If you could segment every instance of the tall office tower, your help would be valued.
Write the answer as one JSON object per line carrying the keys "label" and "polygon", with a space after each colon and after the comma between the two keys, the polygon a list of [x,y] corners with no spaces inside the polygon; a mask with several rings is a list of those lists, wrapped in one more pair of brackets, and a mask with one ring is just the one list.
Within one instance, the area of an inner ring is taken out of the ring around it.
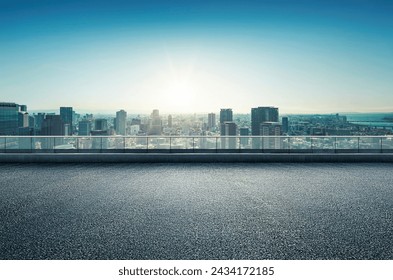
{"label": "tall office tower", "polygon": [[170,127],[171,128],[173,124],[173,120],[172,115],[168,115],[168,127]]}
{"label": "tall office tower", "polygon": [[107,119],[95,119],[94,126],[94,130],[101,130],[103,131],[108,130],[108,123]]}
{"label": "tall office tower", "polygon": [[21,111],[23,112],[18,112],[18,127],[20,128],[24,128],[29,127],[29,114],[26,112]]}
{"label": "tall office tower", "polygon": [[289,124],[288,117],[282,117],[282,132],[286,134],[289,132]]}
{"label": "tall office tower", "polygon": [[161,119],[159,115],[159,110],[155,109],[152,113],[149,122],[149,127],[148,134],[151,135],[161,135],[162,133],[162,123]]}
{"label": "tall office tower", "polygon": [[92,124],[90,120],[83,120],[79,122],[79,126],[78,135],[83,136],[89,136],[91,133]]}
{"label": "tall office tower", "polygon": [[35,129],[38,134],[41,130],[42,124],[45,118],[46,113],[37,113],[39,114],[34,114],[35,122]]}
{"label": "tall office tower", "polygon": [[119,135],[126,135],[126,124],[127,112],[123,110],[121,110],[117,112],[116,113],[115,125],[116,133]]}
{"label": "tall office tower", "polygon": [[20,106],[18,104],[12,103],[1,102],[0,105],[0,135],[18,135],[19,119],[19,110]]}
{"label": "tall office tower", "polygon": [[34,133],[35,125],[35,117],[33,116],[29,116],[29,122],[28,120],[29,126],[29,128],[33,130]]}
{"label": "tall office tower", "polygon": [[55,135],[53,136],[60,135],[65,135],[64,131],[65,127],[65,125],[60,115],[46,115],[41,127],[41,135]]}
{"label": "tall office tower", "polygon": [[221,147],[224,149],[236,149],[236,138],[234,137],[230,137],[226,138],[225,136],[236,136],[237,134],[237,127],[236,123],[232,122],[225,122],[220,124],[222,133],[221,136]]}
{"label": "tall office tower", "polygon": [[[263,136],[280,136],[282,133],[282,126],[280,123],[276,122],[265,122],[260,125],[260,135]],[[272,137],[265,137],[267,138],[263,138],[263,149],[280,149],[281,147],[281,138],[277,137],[278,138]]]}
{"label": "tall office tower", "polygon": [[223,129],[225,126],[222,125],[226,122],[232,122],[233,120],[233,114],[232,109],[221,109],[220,112],[220,134],[223,135],[224,135],[225,131]]}
{"label": "tall office tower", "polygon": [[136,118],[132,118],[131,123],[131,125],[141,125],[141,118],[140,120],[139,116]]}
{"label": "tall office tower", "polygon": [[60,112],[61,120],[63,121],[64,125],[68,125],[66,129],[67,134],[65,135],[72,135],[73,129],[73,108],[71,107],[60,107]]}
{"label": "tall office tower", "polygon": [[208,116],[208,122],[207,127],[208,125],[207,129],[210,131],[214,128],[216,127],[216,117],[215,113],[209,113]]}
{"label": "tall office tower", "polygon": [[274,107],[259,107],[257,108],[252,108],[251,111],[251,134],[254,135],[260,135],[260,125],[265,122],[277,122],[279,121],[279,117],[278,108]]}

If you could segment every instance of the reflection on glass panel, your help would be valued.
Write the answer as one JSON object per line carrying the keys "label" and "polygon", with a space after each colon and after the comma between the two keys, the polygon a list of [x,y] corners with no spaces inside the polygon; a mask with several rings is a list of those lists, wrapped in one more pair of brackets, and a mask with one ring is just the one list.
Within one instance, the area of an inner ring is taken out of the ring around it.
{"label": "reflection on glass panel", "polygon": [[378,138],[372,137],[360,137],[359,140],[359,149],[362,150],[377,150],[381,149],[381,138],[377,137]]}
{"label": "reflection on glass panel", "polygon": [[339,149],[346,150],[354,150],[358,149],[358,137],[337,137],[336,142],[336,149],[341,150]]}
{"label": "reflection on glass panel", "polygon": [[194,140],[194,149],[216,149],[216,137],[195,137]]}
{"label": "reflection on glass panel", "polygon": [[239,136],[239,141],[240,149],[249,149],[253,148],[251,146],[251,142],[250,137],[242,136],[240,138]]}
{"label": "reflection on glass panel", "polygon": [[288,137],[283,137],[280,139],[280,143],[281,149],[285,149],[286,150],[290,149],[290,138]]}
{"label": "reflection on glass panel", "polygon": [[290,143],[290,149],[293,150],[306,150],[311,149],[311,138],[309,137],[304,137],[300,136],[298,137],[292,137],[289,139]]}
{"label": "reflection on glass panel", "polygon": [[219,148],[224,149],[237,149],[238,147],[237,141],[238,139],[237,137],[229,136],[227,137],[223,136],[225,137],[220,137],[220,144]]}
{"label": "reflection on glass panel", "polygon": [[335,137],[312,137],[312,148],[315,150],[334,150],[335,148]]}
{"label": "reflection on glass panel", "polygon": [[4,137],[0,137],[0,152],[6,151],[5,150],[6,146],[5,148],[6,138]]}
{"label": "reflection on glass panel", "polygon": [[67,150],[76,149],[77,147],[77,141],[76,137],[55,137],[53,138],[54,144],[54,149],[62,149]]}
{"label": "reflection on glass panel", "polygon": [[382,149],[385,150],[393,150],[393,136],[391,137],[387,137],[382,139]]}
{"label": "reflection on glass panel", "polygon": [[54,144],[54,138],[52,137],[33,137],[32,140],[32,149],[35,150],[39,151],[40,150],[53,150],[55,145]]}
{"label": "reflection on glass panel", "polygon": [[102,140],[103,145],[103,149],[124,149],[124,138],[122,137],[103,137]]}
{"label": "reflection on glass panel", "polygon": [[252,137],[251,140],[251,148],[254,149],[261,149],[263,148],[262,145],[263,144],[262,137]]}
{"label": "reflection on glass panel", "polygon": [[171,138],[171,149],[193,149],[193,138],[183,137],[173,137],[175,138]]}
{"label": "reflection on glass panel", "polygon": [[148,138],[146,137],[127,137],[125,141],[125,148],[128,149],[147,149],[147,144]]}
{"label": "reflection on glass panel", "polygon": [[[19,150],[20,148],[20,144],[24,145],[23,144],[24,141],[22,140],[22,138],[16,137],[7,137],[6,144],[6,149],[9,150]],[[29,138],[24,138],[27,139]]]}
{"label": "reflection on glass panel", "polygon": [[170,149],[171,139],[168,137],[149,137],[148,140],[148,148],[151,149]]}

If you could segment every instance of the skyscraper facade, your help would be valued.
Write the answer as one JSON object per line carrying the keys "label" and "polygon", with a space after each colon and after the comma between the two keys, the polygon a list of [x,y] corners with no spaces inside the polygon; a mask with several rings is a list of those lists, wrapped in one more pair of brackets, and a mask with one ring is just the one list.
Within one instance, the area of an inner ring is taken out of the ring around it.
{"label": "skyscraper facade", "polygon": [[72,135],[73,129],[73,108],[71,107],[60,107],[60,117],[64,124],[67,128],[65,129],[66,135]]}
{"label": "skyscraper facade", "polygon": [[63,121],[60,115],[46,115],[41,127],[41,135],[55,135],[53,136],[60,135],[65,135],[64,130],[65,126]]}
{"label": "skyscraper facade", "polygon": [[274,107],[260,107],[256,108],[252,108],[251,111],[251,134],[254,135],[261,135],[260,132],[260,125],[265,122],[278,122],[279,120],[279,115],[278,108]]}
{"label": "skyscraper facade", "polygon": [[116,133],[119,135],[126,135],[126,124],[127,112],[123,110],[119,110],[121,111],[116,112],[116,118],[115,123]]}
{"label": "skyscraper facade", "polygon": [[216,127],[216,114],[214,113],[209,113],[208,116],[208,130],[210,130],[210,131],[214,128]]}
{"label": "skyscraper facade", "polygon": [[233,113],[232,109],[221,109],[220,112],[220,133],[221,135],[225,135],[225,127],[224,123],[227,122],[232,122],[233,120]]}
{"label": "skyscraper facade", "polygon": [[[17,135],[19,131],[19,124],[25,120],[24,116],[21,116],[22,112],[21,107],[26,105],[22,105],[20,106],[17,104],[13,103],[1,102],[0,105],[0,135]],[[23,109],[25,109],[24,106]]]}

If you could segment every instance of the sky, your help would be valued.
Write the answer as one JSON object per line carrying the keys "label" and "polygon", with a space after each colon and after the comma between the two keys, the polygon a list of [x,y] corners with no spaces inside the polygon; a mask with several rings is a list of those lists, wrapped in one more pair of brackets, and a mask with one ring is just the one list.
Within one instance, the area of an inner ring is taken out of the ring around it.
{"label": "sky", "polygon": [[0,0],[0,101],[26,104],[30,110],[56,109],[62,106],[73,106],[76,110],[107,111],[124,109],[130,113],[146,113],[156,109],[167,113],[217,112],[221,108],[232,108],[235,113],[249,113],[252,107],[265,106],[278,106],[281,113],[387,112],[393,112],[393,1],[348,0],[334,1],[301,0],[217,1],[161,1],[39,0],[32,1]]}

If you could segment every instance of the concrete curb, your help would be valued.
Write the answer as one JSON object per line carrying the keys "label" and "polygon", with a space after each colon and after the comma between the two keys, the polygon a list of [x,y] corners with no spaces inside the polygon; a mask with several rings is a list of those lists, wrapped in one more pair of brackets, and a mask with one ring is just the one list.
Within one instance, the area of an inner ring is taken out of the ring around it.
{"label": "concrete curb", "polygon": [[11,153],[13,154],[0,153],[0,163],[206,163],[225,162],[234,163],[243,162],[247,163],[260,162],[306,163],[319,162],[350,162],[354,163],[361,162],[386,162],[393,163],[393,153],[345,153],[341,154],[325,153],[300,153],[296,154],[282,153],[265,153],[261,154],[251,153],[175,153],[168,154],[162,153],[145,153],[147,154],[137,153],[133,154],[129,153],[124,154],[114,153],[58,153],[54,154],[48,153]]}

